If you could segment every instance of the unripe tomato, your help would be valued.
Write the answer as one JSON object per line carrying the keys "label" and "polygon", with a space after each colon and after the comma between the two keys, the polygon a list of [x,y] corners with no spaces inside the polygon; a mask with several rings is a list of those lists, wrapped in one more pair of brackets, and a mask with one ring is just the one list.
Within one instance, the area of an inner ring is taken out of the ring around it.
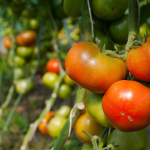
{"label": "unripe tomato", "polygon": [[[126,77],[126,66],[124,62],[120,59],[115,58],[111,58],[101,53],[95,44],[90,42],[80,42],[73,45],[73,46],[68,53],[66,59],[65,64],[66,72],[71,79],[77,83],[77,84],[86,89],[96,93],[102,93],[106,92],[110,85],[119,80],[125,79]],[[111,73],[111,79],[109,76]]]}
{"label": "unripe tomato", "polygon": [[148,41],[145,43],[140,47],[136,49],[132,49],[127,56],[126,61],[127,67],[129,71],[132,75],[138,79],[146,82],[150,82],[150,43],[148,38]]}
{"label": "unripe tomato", "polygon": [[76,84],[73,80],[72,81],[66,73],[64,80],[65,83],[71,86],[77,85]]}
{"label": "unripe tomato", "polygon": [[150,29],[148,25],[149,24],[143,23],[140,27],[139,31],[139,35],[143,40],[144,36],[145,34],[146,36],[146,29],[149,35],[150,33]]}
{"label": "unripe tomato", "polygon": [[63,107],[62,105],[56,113],[57,116],[60,116],[66,118],[69,116],[71,109],[69,106],[65,105],[63,105]]}
{"label": "unripe tomato", "polygon": [[63,117],[57,116],[55,116],[49,121],[48,126],[48,130],[51,137],[56,138],[59,136],[60,132],[62,129],[67,119]]}
{"label": "unripe tomato", "polygon": [[94,14],[98,17],[104,20],[114,20],[122,16],[126,10],[128,6],[128,0],[120,0],[122,1],[118,0],[90,0],[91,5],[91,9]]}
{"label": "unripe tomato", "polygon": [[26,30],[28,31],[25,31],[19,34],[16,38],[17,44],[19,44],[21,46],[33,46],[31,45],[35,44],[37,37],[37,36],[36,32],[31,30]]}
{"label": "unripe tomato", "polygon": [[80,115],[76,121],[74,125],[74,130],[77,137],[80,141],[86,144],[91,145],[92,145],[91,140],[87,135],[81,132],[83,130],[84,130],[93,136],[95,135],[99,136],[103,130],[105,128],[102,126],[93,119],[88,113],[86,109],[80,114]]}
{"label": "unripe tomato", "polygon": [[52,59],[48,61],[46,67],[49,72],[59,73],[60,71],[60,63],[58,59]]}
{"label": "unripe tomato", "polygon": [[147,137],[146,130],[144,129],[139,131],[133,132],[122,132],[116,129],[110,134],[110,135],[107,141],[107,145],[110,144],[114,143],[114,145],[118,145],[119,146],[114,149],[116,150],[147,150]]}
{"label": "unripe tomato", "polygon": [[55,85],[58,80],[58,75],[56,73],[50,72],[48,72],[44,74],[42,78],[44,84],[51,89],[54,89]]}
{"label": "unripe tomato", "polygon": [[3,38],[3,44],[5,48],[10,49],[12,45],[12,41],[10,36],[7,36]]}
{"label": "unripe tomato", "polygon": [[39,123],[38,128],[40,131],[42,133],[46,135],[49,135],[49,132],[47,126],[49,121],[55,114],[55,112],[53,111],[51,111],[47,113],[42,120],[42,121],[43,122]]}
{"label": "unripe tomato", "polygon": [[20,68],[15,68],[14,71],[14,77],[15,79],[19,79],[23,77],[24,77],[24,73],[22,69]]}
{"label": "unripe tomato", "polygon": [[29,23],[30,28],[34,30],[38,29],[40,25],[40,23],[38,19],[33,18],[33,19],[30,20]]}
{"label": "unripe tomato", "polygon": [[131,132],[141,130],[147,127],[150,123],[150,96],[150,89],[140,83],[139,83],[135,81],[121,80],[123,81],[118,81],[111,85],[109,88],[106,92],[102,100],[102,107],[105,114],[110,123],[117,129],[124,132]]}
{"label": "unripe tomato", "polygon": [[18,46],[16,52],[17,50],[17,54],[22,57],[26,57],[24,58],[31,56],[33,51],[34,50],[30,47]]}
{"label": "unripe tomato", "polygon": [[94,149],[90,146],[85,144],[84,143],[81,150],[92,150]]}
{"label": "unripe tomato", "polygon": [[23,79],[15,81],[15,84],[17,93],[20,93],[18,94],[23,93],[23,92],[26,87],[25,94],[26,94],[33,89],[34,85],[34,82],[32,81],[28,84],[30,85],[27,85],[28,79]]}
{"label": "unripe tomato", "polygon": [[67,84],[63,83],[59,88],[58,95],[61,99],[65,99],[69,97],[72,91],[71,87]]}
{"label": "unripe tomato", "polygon": [[19,67],[21,67],[25,65],[26,61],[23,57],[16,55],[18,56],[15,56],[14,60],[15,64]]}
{"label": "unripe tomato", "polygon": [[86,107],[88,112],[90,116],[100,124],[105,127],[113,128],[113,127],[110,123],[106,117],[102,108],[102,99],[104,95],[102,94],[98,94],[90,92],[90,93],[87,98],[86,101]]}

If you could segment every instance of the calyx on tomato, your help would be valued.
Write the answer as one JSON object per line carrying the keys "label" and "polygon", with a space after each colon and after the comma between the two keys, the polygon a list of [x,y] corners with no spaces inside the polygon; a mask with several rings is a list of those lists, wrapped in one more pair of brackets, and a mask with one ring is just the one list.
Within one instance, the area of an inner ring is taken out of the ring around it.
{"label": "calyx on tomato", "polygon": [[129,132],[141,130],[147,127],[150,123],[150,89],[140,83],[139,83],[135,81],[122,80],[122,81],[115,82],[115,83],[111,85],[105,94],[102,100],[102,107],[105,114],[110,123],[117,129],[124,132]]}
{"label": "calyx on tomato", "polygon": [[66,58],[65,65],[66,71],[69,77],[80,86],[89,90],[96,93],[102,93],[106,92],[110,85],[119,80],[125,79],[126,77],[126,66],[124,62],[120,59],[116,58],[111,58],[101,53],[95,43],[89,42],[79,42],[72,47],[68,53]]}

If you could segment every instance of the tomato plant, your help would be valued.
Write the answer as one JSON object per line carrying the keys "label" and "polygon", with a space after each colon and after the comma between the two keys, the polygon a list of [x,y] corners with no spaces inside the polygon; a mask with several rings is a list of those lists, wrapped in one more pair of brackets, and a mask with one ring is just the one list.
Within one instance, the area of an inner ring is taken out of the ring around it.
{"label": "tomato plant", "polygon": [[121,80],[123,81],[114,82],[116,83],[112,84],[105,94],[102,100],[102,107],[105,114],[107,118],[114,127],[120,131],[129,132],[141,130],[147,127],[150,123],[150,117],[149,119],[150,112],[150,108],[149,110],[150,104],[150,89],[140,83],[139,83],[135,81]]}
{"label": "tomato plant", "polygon": [[64,80],[65,83],[71,86],[77,85],[76,84],[73,80],[72,81],[66,73]]}
{"label": "tomato plant", "polygon": [[[25,65],[26,61],[23,57],[17,55],[14,57],[14,61],[16,65],[16,66],[21,67]],[[11,60],[12,62],[13,64],[13,60]]]}
{"label": "tomato plant", "polygon": [[139,31],[139,36],[142,38],[144,38],[144,33],[146,36],[146,29],[149,35],[150,33],[150,29],[148,25],[149,24],[144,23],[140,26]]}
{"label": "tomato plant", "polygon": [[12,45],[12,41],[10,36],[7,36],[3,38],[3,44],[5,48],[10,49]]}
{"label": "tomato plant", "polygon": [[49,72],[59,73],[60,71],[60,64],[58,63],[60,63],[58,59],[52,59],[48,61],[46,67]]}
{"label": "tomato plant", "polygon": [[150,51],[149,46],[150,48],[150,42],[148,41],[145,43],[140,47],[136,49],[132,49],[129,53],[126,60],[127,67],[129,71],[132,75],[138,79],[146,82],[150,82],[150,58],[149,60],[150,56]]}
{"label": "tomato plant", "polygon": [[84,143],[81,150],[92,150],[94,149],[90,146],[85,144]]}
{"label": "tomato plant", "polygon": [[[121,59],[117,59],[111,58],[101,53],[95,44],[90,42],[79,42],[72,47],[68,53],[66,58],[65,65],[66,71],[69,77],[79,85],[84,88],[96,93],[104,93],[108,89],[111,84],[119,80],[124,79],[125,79],[126,75],[126,68],[125,64]],[[111,73],[111,79],[109,76]]]}
{"label": "tomato plant", "polygon": [[114,142],[115,145],[117,145],[119,146],[114,149],[118,150],[147,150],[147,137],[146,130],[144,129],[139,131],[133,132],[122,132],[116,129],[110,134],[110,135],[107,141],[107,144],[112,144]]}
{"label": "tomato plant", "polygon": [[26,57],[24,58],[31,56],[33,51],[33,49],[29,47],[19,46],[18,45],[16,52],[17,50],[17,54],[22,57]]}
{"label": "tomato plant", "polygon": [[83,130],[84,130],[93,136],[95,135],[99,136],[103,130],[105,128],[102,126],[93,119],[88,113],[86,109],[80,114],[80,115],[76,121],[74,125],[74,130],[77,137],[80,141],[86,144],[91,145],[92,145],[91,140],[87,135],[81,132]]}
{"label": "tomato plant", "polygon": [[14,77],[15,79],[19,79],[23,77],[24,77],[24,73],[22,69],[18,67],[19,68],[15,68],[14,71]]}

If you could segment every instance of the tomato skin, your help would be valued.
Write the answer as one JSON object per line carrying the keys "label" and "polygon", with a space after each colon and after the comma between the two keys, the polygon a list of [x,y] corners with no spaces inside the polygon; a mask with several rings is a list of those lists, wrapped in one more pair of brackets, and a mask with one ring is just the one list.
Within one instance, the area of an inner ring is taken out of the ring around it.
{"label": "tomato skin", "polygon": [[93,119],[88,113],[86,109],[81,113],[81,114],[76,121],[74,125],[74,130],[77,137],[80,141],[89,145],[92,145],[91,140],[87,135],[81,132],[83,128],[83,130],[84,130],[93,136],[95,135],[99,136],[103,130],[105,128],[102,126]]}
{"label": "tomato skin", "polygon": [[[95,93],[104,93],[108,89],[111,84],[119,80],[125,79],[126,75],[126,68],[125,64],[122,60],[118,61],[120,59],[117,59],[111,58],[99,52],[99,50],[95,44],[90,42],[80,42],[76,44],[70,49],[70,50],[67,55],[65,63],[66,72],[71,79],[75,82],[82,87]],[[111,73],[111,79],[109,76]]]}
{"label": "tomato skin", "polygon": [[112,84],[105,94],[102,100],[102,107],[105,114],[110,123],[117,129],[124,132],[131,132],[141,130],[147,127],[150,123],[150,102],[150,89],[140,83],[139,83],[135,81],[121,80],[123,81],[114,82],[116,83]]}
{"label": "tomato skin", "polygon": [[30,28],[34,30],[38,29],[40,25],[40,21],[38,19],[34,18],[29,21]]}
{"label": "tomato skin", "polygon": [[68,105],[63,105],[63,107],[62,105],[56,113],[57,116],[60,116],[66,118],[69,116],[71,109]]}
{"label": "tomato skin", "polygon": [[3,44],[5,48],[10,49],[12,45],[12,41],[10,36],[7,36],[3,38]]}
{"label": "tomato skin", "polygon": [[60,71],[60,64],[58,59],[52,59],[48,61],[46,67],[49,72],[59,73]]}
{"label": "tomato skin", "polygon": [[94,14],[98,17],[105,20],[114,20],[122,16],[127,8],[128,6],[128,1],[126,0],[121,0],[123,1],[117,0],[92,0],[90,1],[91,5],[91,9]]}
{"label": "tomato skin", "polygon": [[150,33],[150,29],[148,25],[149,24],[144,23],[140,26],[139,31],[139,35],[143,40],[144,36],[144,33],[146,36],[146,29],[148,33]]}
{"label": "tomato skin", "polygon": [[110,134],[110,135],[107,141],[107,145],[110,144],[112,144],[114,141],[114,144],[119,146],[120,147],[116,147],[115,150],[147,150],[147,137],[146,130],[144,129],[139,131],[133,132],[122,132],[116,129]]}
{"label": "tomato skin", "polygon": [[25,31],[19,34],[16,38],[17,44],[19,44],[21,46],[31,46],[36,42],[37,36],[36,32],[31,30],[26,30],[28,31]]}
{"label": "tomato skin", "polygon": [[16,66],[21,67],[25,65],[26,61],[23,57],[16,55],[14,59],[14,61],[16,65]]}
{"label": "tomato skin", "polygon": [[149,60],[150,56],[150,43],[148,38],[148,41],[145,43],[140,47],[136,49],[132,49],[129,53],[126,60],[127,67],[129,71],[132,75],[138,79],[146,82],[150,82],[150,58]]}

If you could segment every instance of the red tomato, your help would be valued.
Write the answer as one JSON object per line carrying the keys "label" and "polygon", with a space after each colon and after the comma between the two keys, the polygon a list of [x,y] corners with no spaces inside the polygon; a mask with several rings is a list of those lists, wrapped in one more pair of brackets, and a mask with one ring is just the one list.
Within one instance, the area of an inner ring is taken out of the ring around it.
{"label": "red tomato", "polygon": [[5,48],[10,49],[12,44],[12,41],[10,36],[7,36],[3,38],[3,44]]}
{"label": "red tomato", "polygon": [[98,48],[94,43],[88,42],[79,42],[72,47],[68,53],[66,58],[65,65],[66,71],[69,77],[79,85],[82,87],[87,89],[95,93],[102,93],[106,92],[110,85],[119,80],[125,79],[126,75],[126,67],[125,63],[121,60],[117,58],[111,58],[101,53],[100,52]]}
{"label": "red tomato", "polygon": [[149,40],[140,47],[136,49],[132,49],[129,53],[126,60],[127,67],[129,71],[132,75],[138,79],[146,82],[150,82],[150,38],[147,39]]}
{"label": "red tomato", "polygon": [[60,67],[59,60],[57,59],[52,59],[48,61],[46,67],[49,72],[59,73],[60,71]]}
{"label": "red tomato", "polygon": [[36,42],[37,36],[36,32],[31,30],[26,30],[28,31],[25,31],[19,34],[16,38],[17,44],[19,44],[21,46],[31,46]]}
{"label": "red tomato", "polygon": [[102,100],[102,107],[105,114],[107,118],[114,127],[119,130],[125,132],[129,132],[141,130],[147,127],[150,123],[150,89],[138,82],[134,81],[122,80],[123,81],[114,82],[116,83],[112,84],[105,94]]}

